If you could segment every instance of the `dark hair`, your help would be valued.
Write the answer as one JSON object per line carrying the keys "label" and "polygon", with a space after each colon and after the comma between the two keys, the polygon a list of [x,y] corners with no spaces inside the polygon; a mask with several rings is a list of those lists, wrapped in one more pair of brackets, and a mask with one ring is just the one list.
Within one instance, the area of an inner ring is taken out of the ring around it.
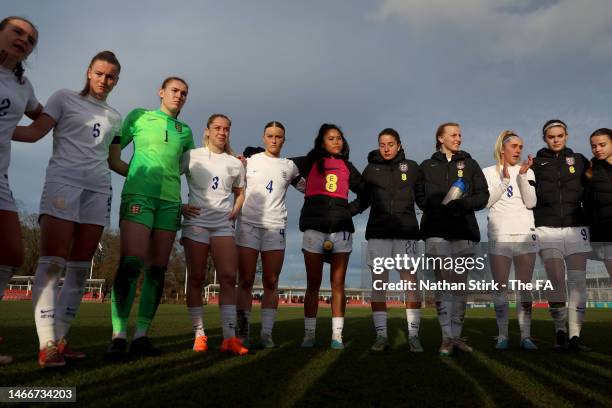
{"label": "dark hair", "polygon": [[399,133],[394,129],[392,128],[385,128],[379,133],[378,137],[379,141],[380,139],[383,135],[387,135],[392,136],[395,140],[397,144],[401,144],[401,141]]}
{"label": "dark hair", "polygon": [[612,140],[612,129],[606,128],[601,128],[596,130],[590,135],[589,139],[590,138],[597,136],[608,136],[608,138]]}
{"label": "dark hair", "polygon": [[324,138],[327,132],[331,130],[335,130],[338,131],[342,139],[343,143],[342,149],[339,156],[346,162],[348,162],[350,149],[341,129],[337,125],[324,123],[321,126],[315,139],[313,149],[308,153],[308,157],[315,162],[320,173],[324,173],[324,168],[323,164],[325,156],[330,155],[323,147]]}
{"label": "dark hair", "polygon": [[550,128],[558,126],[563,127],[567,132],[567,126],[564,122],[559,119],[553,119],[549,120],[543,125],[542,130],[543,138],[545,135],[547,130]]}
{"label": "dark hair", "polygon": [[169,82],[173,81],[177,81],[182,82],[188,89],[189,87],[189,86],[185,80],[179,77],[175,76],[170,76],[172,77],[168,77],[162,82],[161,89],[165,89]]}
{"label": "dark hair", "polygon": [[275,121],[271,121],[267,123],[264,128],[264,132],[267,128],[275,127],[279,128],[283,130],[283,132],[285,132],[285,128],[283,124],[281,122]]}
{"label": "dark hair", "polygon": [[440,143],[438,139],[443,133],[446,127],[452,126],[457,127],[461,126],[457,123],[451,122],[445,122],[447,123],[440,124],[437,129],[436,132],[435,136],[436,142],[436,150],[439,150],[442,144]]}
{"label": "dark hair", "polygon": [[[19,20],[27,23],[38,33],[36,26],[30,21],[25,18],[18,16],[9,16],[0,21],[0,31],[3,31],[8,23],[9,23],[13,20]],[[14,75],[16,76],[20,84],[24,84],[23,75],[25,71],[23,64],[23,62],[17,62],[13,70]]]}
{"label": "dark hair", "polygon": [[[112,51],[105,50],[98,53],[91,60],[87,70],[88,72],[92,68],[93,64],[97,61],[103,61],[116,66],[119,74],[121,70],[121,66],[118,60],[115,55]],[[89,80],[86,72],[86,81],[84,86],[80,93],[81,96],[86,96],[89,94],[90,88]]]}

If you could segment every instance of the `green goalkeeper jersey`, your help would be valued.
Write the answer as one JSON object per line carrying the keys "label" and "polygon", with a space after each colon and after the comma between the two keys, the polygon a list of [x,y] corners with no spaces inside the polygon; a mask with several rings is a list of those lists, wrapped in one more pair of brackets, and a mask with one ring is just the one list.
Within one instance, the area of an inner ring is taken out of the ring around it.
{"label": "green goalkeeper jersey", "polygon": [[188,125],[159,110],[134,109],[126,118],[122,126],[121,137],[121,145],[122,149],[133,141],[134,145],[134,152],[129,164],[129,171],[123,189],[122,195],[137,194],[168,201],[181,202],[180,179],[180,160],[184,152],[195,147],[192,132]]}

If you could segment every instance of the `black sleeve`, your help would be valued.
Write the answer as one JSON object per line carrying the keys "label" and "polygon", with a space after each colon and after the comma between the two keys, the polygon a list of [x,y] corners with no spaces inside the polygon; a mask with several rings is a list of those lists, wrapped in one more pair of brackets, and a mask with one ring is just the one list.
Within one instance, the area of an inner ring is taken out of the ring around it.
{"label": "black sleeve", "polygon": [[367,182],[367,175],[369,171],[369,164],[364,170],[362,174],[363,181],[363,185],[361,194],[358,194],[356,199],[349,204],[352,205],[354,209],[357,213],[361,213],[369,207],[371,203],[371,194],[372,192]]}
{"label": "black sleeve", "polygon": [[489,198],[488,183],[487,185],[486,179],[479,165],[475,160],[471,160],[472,166],[474,167],[473,176],[471,182],[471,194],[468,196],[457,200],[459,205],[467,212],[478,211],[485,208]]}
{"label": "black sleeve", "polygon": [[306,179],[311,169],[313,164],[310,159],[306,156],[298,156],[300,157],[296,157],[288,158],[293,161],[298,169],[299,173],[299,174],[302,178]]}
{"label": "black sleeve", "polygon": [[260,153],[265,151],[265,149],[261,147],[256,147],[248,146],[244,149],[243,154],[243,156],[247,158],[248,158],[255,154]]}
{"label": "black sleeve", "polygon": [[351,215],[355,215],[359,213],[364,211],[366,207],[362,209],[360,208],[369,200],[365,197],[366,191],[366,185],[365,180],[359,171],[355,168],[351,162],[348,162],[349,174],[349,186],[350,190],[354,192],[358,197],[349,204],[349,208]]}
{"label": "black sleeve", "polygon": [[593,170],[593,164],[585,157],[581,155],[584,160],[584,168],[585,170],[582,176],[582,184],[584,188],[584,193],[582,201],[583,209],[589,223],[592,224],[594,211],[592,183]]}
{"label": "black sleeve", "polygon": [[418,207],[423,211],[425,210],[426,204],[425,176],[424,173],[424,161],[418,168],[418,173],[417,180],[415,184],[415,201]]}

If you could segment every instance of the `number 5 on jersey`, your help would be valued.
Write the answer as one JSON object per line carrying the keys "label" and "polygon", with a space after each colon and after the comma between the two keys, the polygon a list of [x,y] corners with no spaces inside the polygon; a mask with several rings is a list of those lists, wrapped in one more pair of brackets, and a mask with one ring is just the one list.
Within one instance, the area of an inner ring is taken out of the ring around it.
{"label": "number 5 on jersey", "polygon": [[96,138],[100,136],[100,123],[95,123],[93,127],[93,137]]}

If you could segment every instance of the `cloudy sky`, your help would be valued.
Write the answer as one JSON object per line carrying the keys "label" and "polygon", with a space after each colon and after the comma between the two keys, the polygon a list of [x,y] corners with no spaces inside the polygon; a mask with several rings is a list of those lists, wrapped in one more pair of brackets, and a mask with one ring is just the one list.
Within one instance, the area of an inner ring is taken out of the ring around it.
{"label": "cloudy sky", "polygon": [[[213,112],[224,112],[233,118],[232,145],[238,150],[259,143],[263,125],[270,120],[281,120],[287,128],[286,156],[306,154],[322,121],[336,123],[343,128],[351,146],[351,159],[359,169],[365,168],[367,152],[376,147],[376,133],[386,126],[398,129],[408,156],[419,162],[433,154],[435,128],[441,122],[456,121],[462,124],[463,149],[471,153],[483,167],[493,164],[491,148],[499,131],[509,128],[524,136],[527,151],[535,153],[541,146],[540,129],[545,120],[558,116],[569,124],[571,148],[590,157],[587,137],[595,128],[612,126],[610,115],[612,91],[612,4],[605,0],[490,0],[437,1],[419,0],[356,1],[351,0],[296,2],[281,1],[115,1],[96,2],[77,0],[38,1],[24,0],[2,4],[3,14],[28,17],[40,31],[39,45],[29,59],[27,73],[42,104],[56,89],[81,89],[88,62],[98,50],[114,50],[122,65],[121,78],[107,101],[124,115],[135,107],[158,107],[156,92],[164,76],[180,75],[190,83],[190,97],[180,117],[192,127],[199,146],[206,118]],[[51,147],[50,135],[34,145],[13,143],[12,163],[9,172],[13,191],[23,210],[36,213]],[[296,191],[288,192],[290,220],[286,266],[280,283],[302,281],[304,274],[297,220],[302,199]],[[360,250],[367,214],[354,219],[358,227],[348,280],[349,285],[360,283],[361,256]],[[123,179],[112,176],[115,193],[113,227],[117,227],[119,196]],[[479,214],[481,230],[485,231],[486,214]]]}

